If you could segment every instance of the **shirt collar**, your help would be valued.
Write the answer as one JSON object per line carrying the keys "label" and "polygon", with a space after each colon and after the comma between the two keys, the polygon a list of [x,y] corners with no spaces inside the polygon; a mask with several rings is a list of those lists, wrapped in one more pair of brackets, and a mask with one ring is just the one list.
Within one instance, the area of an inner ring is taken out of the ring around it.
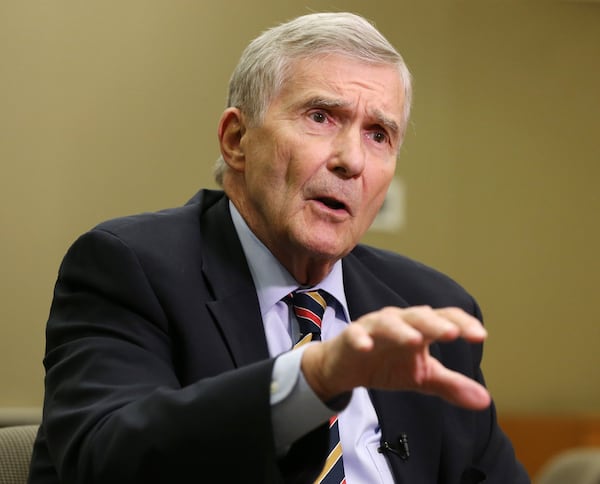
{"label": "shirt collar", "polygon": [[[267,312],[285,296],[298,288],[298,283],[273,255],[265,245],[255,236],[230,200],[229,207],[233,222],[247,260],[256,289],[260,307],[263,319]],[[328,275],[315,287],[325,290],[336,299],[343,311],[346,321],[350,321],[343,283],[343,273],[341,260],[338,260]]]}

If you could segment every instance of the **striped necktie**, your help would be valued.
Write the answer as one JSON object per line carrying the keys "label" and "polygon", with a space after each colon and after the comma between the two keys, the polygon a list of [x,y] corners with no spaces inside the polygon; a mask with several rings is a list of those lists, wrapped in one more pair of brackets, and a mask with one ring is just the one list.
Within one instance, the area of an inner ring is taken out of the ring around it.
{"label": "striped necktie", "polygon": [[[294,348],[298,347],[310,341],[321,341],[321,322],[327,304],[323,290],[305,292],[295,291],[289,296],[299,326],[300,336]],[[329,444],[328,456],[324,467],[321,473],[315,481],[315,484],[345,484],[341,444],[339,437],[338,420],[335,416],[330,419]]]}

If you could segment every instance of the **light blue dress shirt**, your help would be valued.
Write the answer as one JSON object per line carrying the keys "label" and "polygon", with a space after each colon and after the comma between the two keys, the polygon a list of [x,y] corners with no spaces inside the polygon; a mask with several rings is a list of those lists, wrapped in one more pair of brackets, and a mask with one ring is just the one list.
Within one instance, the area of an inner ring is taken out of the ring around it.
{"label": "light blue dress shirt", "polygon": [[[294,441],[327,421],[335,412],[321,401],[308,385],[300,370],[301,357],[305,347],[291,351],[298,335],[298,326],[293,313],[282,299],[287,295],[298,288],[298,283],[251,231],[231,201],[229,205],[235,228],[240,239],[256,288],[270,355],[277,358],[273,371],[271,387],[272,418],[275,444],[280,454],[284,454]],[[381,434],[376,414],[365,388],[355,388],[347,407],[338,416],[346,479],[349,484],[356,483],[385,484],[394,483],[387,459],[378,450]],[[323,340],[333,338],[343,330],[350,320],[343,284],[342,264],[339,260],[328,275],[318,286],[333,296],[337,301],[327,307],[323,319],[321,336]]]}

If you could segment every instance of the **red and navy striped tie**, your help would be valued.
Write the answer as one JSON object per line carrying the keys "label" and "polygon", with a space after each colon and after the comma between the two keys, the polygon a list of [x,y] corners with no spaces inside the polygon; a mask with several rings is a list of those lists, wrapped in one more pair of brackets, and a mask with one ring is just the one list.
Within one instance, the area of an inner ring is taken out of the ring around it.
{"label": "red and navy striped tie", "polygon": [[[296,348],[308,342],[321,340],[321,323],[326,305],[325,292],[320,290],[303,292],[295,291],[290,296],[300,331],[299,341],[293,346]],[[315,484],[345,484],[341,443],[339,437],[338,420],[335,416],[330,419],[329,444],[329,450],[325,465],[321,473],[315,481]]]}

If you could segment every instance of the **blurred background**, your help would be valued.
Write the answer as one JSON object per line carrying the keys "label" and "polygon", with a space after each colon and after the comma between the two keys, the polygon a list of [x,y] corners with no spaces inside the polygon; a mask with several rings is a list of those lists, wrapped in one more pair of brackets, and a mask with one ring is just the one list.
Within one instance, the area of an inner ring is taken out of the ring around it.
{"label": "blurred background", "polygon": [[[107,218],[183,204],[201,187],[215,187],[211,170],[218,153],[216,125],[225,103],[227,81],[245,45],[262,30],[298,15],[316,11],[352,11],[370,18],[403,55],[415,79],[415,107],[395,177],[404,190],[386,203],[386,211],[398,211],[402,224],[382,224],[368,233],[365,242],[403,253],[446,272],[467,288],[481,304],[489,334],[483,365],[489,386],[518,450],[547,444],[544,438],[525,443],[531,422],[577,421],[575,434],[600,431],[595,418],[600,412],[600,317],[597,307],[600,284],[600,133],[600,1],[472,1],[432,0],[329,1],[229,0],[220,2],[172,0],[77,1],[1,1],[0,6],[0,285],[0,419],[36,419],[43,397],[44,329],[58,267],[67,248],[79,234]],[[536,471],[542,456],[529,467]]]}

